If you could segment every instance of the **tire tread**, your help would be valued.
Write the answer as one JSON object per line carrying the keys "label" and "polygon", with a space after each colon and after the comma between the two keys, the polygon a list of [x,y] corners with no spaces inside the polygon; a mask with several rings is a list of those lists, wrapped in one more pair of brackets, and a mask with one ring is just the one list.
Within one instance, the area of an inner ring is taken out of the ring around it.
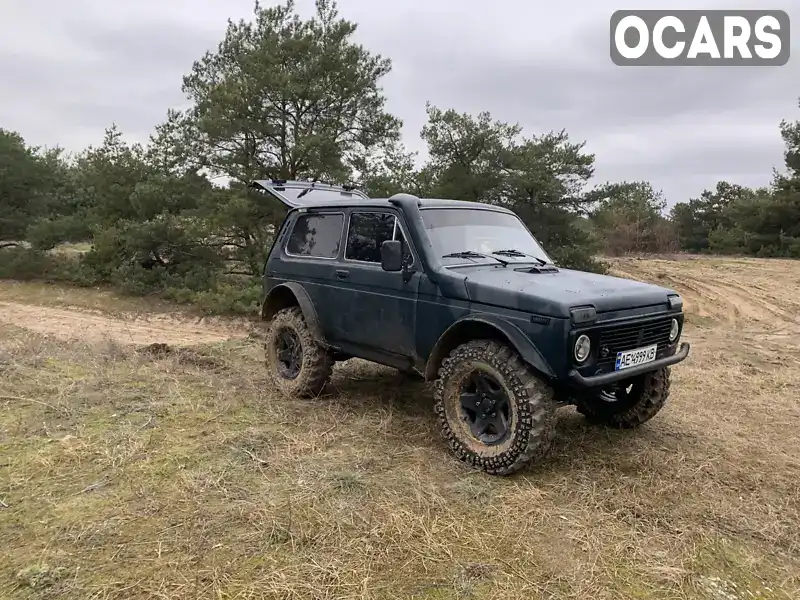
{"label": "tire tread", "polygon": [[669,366],[644,375],[641,392],[633,404],[624,410],[617,410],[613,403],[609,404],[598,399],[586,398],[576,401],[576,410],[585,416],[589,422],[596,424],[618,429],[632,429],[642,425],[650,420],[661,411],[669,397],[671,383]]}
{"label": "tire tread", "polygon": [[[434,388],[435,411],[441,435],[458,458],[475,468],[493,475],[509,475],[546,456],[550,449],[555,433],[555,406],[552,388],[537,376],[533,370],[524,363],[516,351],[497,341],[476,339],[456,347],[442,362]],[[483,457],[466,447],[449,425],[445,411],[444,395],[447,381],[456,366],[463,361],[476,359],[488,363],[503,375],[506,385],[514,392],[519,420],[517,439],[509,450],[499,456]]]}
{"label": "tire tread", "polygon": [[[331,353],[315,341],[299,307],[295,306],[280,310],[273,316],[265,344],[266,355],[265,360],[268,371],[277,388],[288,395],[300,397],[314,397],[319,395],[330,377],[335,362]],[[300,374],[293,380],[287,380],[280,377],[277,370],[277,365],[271,364],[268,346],[272,340],[270,333],[282,326],[286,326],[294,330],[300,340],[303,353],[303,363]]]}

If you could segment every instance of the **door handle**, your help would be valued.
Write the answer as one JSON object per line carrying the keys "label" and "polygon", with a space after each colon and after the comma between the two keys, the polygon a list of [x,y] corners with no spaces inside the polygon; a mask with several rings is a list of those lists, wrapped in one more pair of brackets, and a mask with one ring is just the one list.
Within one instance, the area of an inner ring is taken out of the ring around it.
{"label": "door handle", "polygon": [[341,279],[345,279],[349,277],[349,271],[345,269],[336,269],[336,274],[337,278]]}

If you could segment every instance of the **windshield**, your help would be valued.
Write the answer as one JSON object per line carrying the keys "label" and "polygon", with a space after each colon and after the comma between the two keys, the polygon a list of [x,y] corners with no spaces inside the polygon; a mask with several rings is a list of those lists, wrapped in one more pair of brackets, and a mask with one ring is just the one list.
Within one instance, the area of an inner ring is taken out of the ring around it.
{"label": "windshield", "polygon": [[[501,253],[502,260],[524,262],[540,262],[553,263],[519,218],[512,214],[486,210],[460,209],[422,209],[421,215],[433,247],[440,257],[451,254],[458,254],[469,251],[491,256],[492,252],[514,250],[518,253]],[[464,262],[465,258],[478,262],[487,262],[487,258],[477,257],[456,256],[443,258],[447,262]]]}

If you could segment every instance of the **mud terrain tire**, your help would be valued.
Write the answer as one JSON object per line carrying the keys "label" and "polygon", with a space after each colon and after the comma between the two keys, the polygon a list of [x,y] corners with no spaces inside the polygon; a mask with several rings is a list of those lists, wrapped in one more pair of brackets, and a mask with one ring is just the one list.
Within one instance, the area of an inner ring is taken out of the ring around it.
{"label": "mud terrain tire", "polygon": [[277,312],[271,321],[266,335],[265,344],[266,364],[269,375],[276,387],[285,394],[292,397],[313,397],[320,394],[331,373],[334,362],[332,355],[324,348],[315,342],[299,307],[290,307]]}
{"label": "mud terrain tire", "polygon": [[617,395],[617,400],[610,402],[603,399],[598,392],[588,396],[584,396],[576,400],[576,410],[585,416],[590,423],[620,429],[630,429],[638,427],[653,418],[664,406],[669,396],[670,384],[670,367],[666,367],[637,377],[628,382],[631,388],[629,392],[622,392]]}
{"label": "mud terrain tire", "polygon": [[[500,342],[489,340],[473,340],[455,348],[442,363],[434,388],[435,410],[442,436],[456,456],[474,468],[493,475],[509,475],[532,463],[544,458],[549,452],[554,435],[556,408],[552,388],[531,369],[512,348]],[[488,428],[482,428],[486,422],[491,422]]]}

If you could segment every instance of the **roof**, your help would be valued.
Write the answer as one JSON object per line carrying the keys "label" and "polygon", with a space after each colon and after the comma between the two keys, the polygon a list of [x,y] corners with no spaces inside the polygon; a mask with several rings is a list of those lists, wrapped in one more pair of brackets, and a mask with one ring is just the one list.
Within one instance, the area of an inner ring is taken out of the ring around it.
{"label": "roof", "polygon": [[[452,209],[456,208],[478,210],[490,210],[504,212],[511,212],[506,208],[479,202],[448,199],[415,198],[416,202],[421,210],[428,209]],[[385,208],[399,205],[387,198],[371,198],[367,199],[353,198],[349,200],[345,200],[310,202],[303,204],[302,208],[348,208],[356,206],[367,208]]]}
{"label": "roof", "polygon": [[412,195],[401,193],[388,198],[369,198],[364,193],[349,187],[333,185],[321,182],[268,180],[258,180],[251,183],[251,187],[265,191],[275,197],[290,208],[329,208],[346,208],[355,206],[380,208],[413,203],[422,209],[431,208],[465,208],[473,210],[489,210],[503,212],[512,212],[503,207],[477,202],[462,200],[435,198],[418,198]]}
{"label": "roof", "polygon": [[449,199],[426,198],[418,200],[421,208],[463,208],[493,210],[495,211],[510,212],[509,210],[503,207],[480,202],[472,201]]}

